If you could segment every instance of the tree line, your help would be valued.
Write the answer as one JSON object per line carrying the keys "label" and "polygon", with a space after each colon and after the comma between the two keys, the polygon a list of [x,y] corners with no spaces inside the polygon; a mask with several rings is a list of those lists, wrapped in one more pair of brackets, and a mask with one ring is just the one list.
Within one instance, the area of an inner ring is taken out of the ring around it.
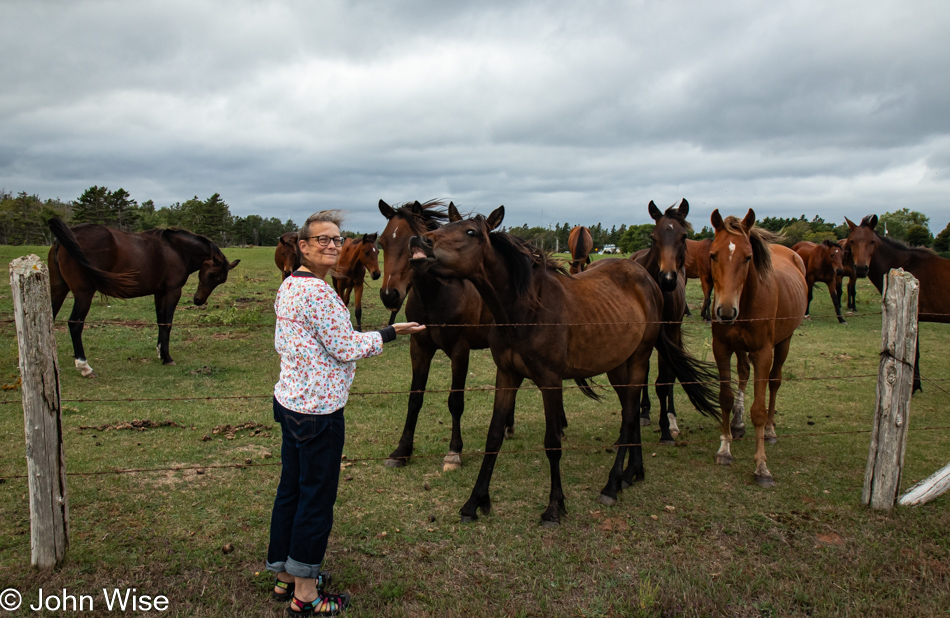
{"label": "tree line", "polygon": [[[880,215],[876,230],[882,234],[911,246],[931,248],[938,252],[950,252],[950,223],[934,237],[929,227],[929,217],[917,211],[906,208]],[[819,215],[809,219],[802,215],[798,218],[767,217],[757,220],[756,225],[783,236],[782,244],[791,246],[801,241],[820,243],[825,240],[840,240],[848,237],[849,229],[843,220],[838,224],[827,222]],[[624,253],[632,253],[651,245],[650,237],[654,227],[653,223],[614,226],[608,229],[598,223],[586,226],[590,230],[596,252],[602,250],[604,246],[614,244]],[[568,252],[568,236],[574,225],[566,223],[546,227],[525,225],[508,228],[508,232],[530,241],[542,249],[553,251]],[[707,225],[700,230],[691,232],[690,237],[697,240],[714,237],[713,229]]]}
{"label": "tree line", "polygon": [[0,244],[16,245],[27,244],[51,244],[52,238],[47,223],[50,218],[59,217],[70,226],[82,223],[97,223],[128,232],[137,232],[158,227],[180,227],[208,237],[221,246],[250,245],[276,246],[281,235],[286,232],[296,231],[300,228],[290,219],[283,222],[274,217],[266,218],[254,214],[244,217],[232,215],[228,205],[217,192],[204,200],[197,197],[158,208],[151,199],[140,204],[121,188],[111,191],[106,187],[92,186],[75,200],[67,202],[56,199],[41,200],[36,194],[0,192]]}
{"label": "tree line", "polygon": [[[60,217],[69,225],[96,223],[129,232],[136,232],[158,227],[181,227],[209,237],[221,246],[249,245],[276,246],[282,233],[298,231],[299,226],[289,219],[283,222],[275,217],[265,218],[258,215],[234,216],[218,192],[203,200],[196,196],[188,200],[157,208],[151,199],[138,204],[122,187],[111,192],[107,187],[92,186],[75,200],[67,202],[56,199],[41,200],[36,194],[0,192],[0,245],[50,244],[52,240],[47,223],[52,216]],[[911,246],[929,247],[938,252],[950,252],[950,224],[934,237],[929,227],[929,216],[905,208],[879,216],[878,231]],[[811,220],[802,215],[798,218],[765,217],[756,224],[784,236],[783,244],[790,246],[802,240],[816,242],[844,239],[850,230],[843,221],[837,225],[815,215]],[[605,245],[616,245],[623,253],[632,253],[649,246],[654,223],[612,226],[608,229],[599,223],[586,224],[591,233],[595,249],[601,251]],[[551,227],[525,225],[507,228],[507,232],[530,241],[544,250],[567,253],[569,232],[576,225],[563,222]],[[711,238],[714,234],[708,225],[690,235],[695,239]]]}

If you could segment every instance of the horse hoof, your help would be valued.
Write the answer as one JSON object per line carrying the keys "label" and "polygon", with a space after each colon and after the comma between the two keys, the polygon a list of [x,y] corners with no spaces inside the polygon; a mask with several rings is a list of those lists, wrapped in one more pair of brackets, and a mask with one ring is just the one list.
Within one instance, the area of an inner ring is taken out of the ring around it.
{"label": "horse hoof", "polygon": [[541,525],[544,528],[550,529],[559,527],[559,521],[554,521],[546,520],[542,518]]}
{"label": "horse hoof", "polygon": [[731,428],[732,439],[740,439],[744,437],[745,433],[745,427],[741,427],[737,428],[733,427],[735,428]]}
{"label": "horse hoof", "polygon": [[460,521],[463,523],[469,523],[477,521],[478,517],[477,515],[464,515],[464,514],[460,516]]}
{"label": "horse hoof", "polygon": [[776,444],[778,442],[777,437],[769,437],[765,438],[765,443],[772,445]]}
{"label": "horse hoof", "polygon": [[98,378],[97,374],[93,371],[89,371],[88,373],[83,371],[82,376],[88,378]]}
{"label": "horse hoof", "polygon": [[405,467],[407,463],[406,459],[389,458],[384,461],[385,466],[391,468],[398,468]]}
{"label": "horse hoof", "polygon": [[775,483],[771,475],[765,475],[755,474],[755,481],[758,486],[765,488],[770,488],[775,486]]}
{"label": "horse hoof", "polygon": [[505,437],[506,439],[510,439],[514,437],[515,433],[513,425],[505,428]]}
{"label": "horse hoof", "polygon": [[176,365],[175,361],[172,360],[172,361],[163,362],[163,365],[168,366],[172,366]]}
{"label": "horse hoof", "polygon": [[640,417],[640,425],[641,427],[648,426],[651,424],[650,418],[648,418]]}
{"label": "horse hoof", "polygon": [[601,493],[598,497],[597,501],[601,504],[608,506],[612,506],[617,503],[617,499]]}
{"label": "horse hoof", "polygon": [[720,465],[731,465],[733,459],[731,455],[723,455],[717,454],[715,457],[715,462]]}
{"label": "horse hoof", "polygon": [[676,443],[675,439],[662,439],[658,442],[662,445],[675,445]]}
{"label": "horse hoof", "polygon": [[460,469],[462,464],[461,459],[459,454],[455,453],[451,453],[444,458],[443,467],[443,472],[454,471]]}

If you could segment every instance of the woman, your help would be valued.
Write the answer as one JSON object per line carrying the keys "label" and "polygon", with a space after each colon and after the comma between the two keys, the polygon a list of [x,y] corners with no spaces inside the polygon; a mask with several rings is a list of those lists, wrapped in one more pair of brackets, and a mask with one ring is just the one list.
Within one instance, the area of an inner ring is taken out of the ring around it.
{"label": "woman", "polygon": [[343,240],[340,236],[341,217],[339,211],[321,211],[309,217],[297,236],[302,266],[281,284],[274,307],[277,315],[275,346],[281,358],[280,381],[276,384],[273,404],[275,421],[281,424],[283,437],[281,476],[273,509],[266,568],[276,574],[274,598],[291,600],[288,613],[295,616],[335,616],[349,605],[349,595],[328,593],[329,574],[320,571],[333,521],[333,506],[336,499],[344,441],[344,410],[355,371],[355,360],[381,354],[384,343],[395,339],[398,334],[413,334],[426,328],[416,323],[397,323],[378,331],[362,333],[353,330],[349,313],[334,290],[324,279],[336,263]]}

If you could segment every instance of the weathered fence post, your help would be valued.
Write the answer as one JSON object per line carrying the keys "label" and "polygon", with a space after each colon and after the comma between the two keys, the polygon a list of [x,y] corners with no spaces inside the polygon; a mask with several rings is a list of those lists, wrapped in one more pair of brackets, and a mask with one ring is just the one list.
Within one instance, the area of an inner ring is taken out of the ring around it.
{"label": "weathered fence post", "polygon": [[941,495],[950,489],[950,463],[926,479],[916,484],[901,497],[899,501],[899,505],[921,505]]}
{"label": "weathered fence post", "polygon": [[35,254],[13,260],[9,266],[15,319],[18,341],[28,469],[31,527],[31,565],[41,568],[51,568],[63,560],[68,546],[68,506],[61,417],[61,406],[58,361],[53,327],[49,275],[47,268]]}
{"label": "weathered fence post", "polygon": [[882,297],[882,346],[877,389],[877,402],[861,503],[876,509],[890,509],[894,506],[899,489],[906,443],[918,331],[917,311],[918,307],[919,283],[910,273],[897,269],[889,272],[885,279]]}

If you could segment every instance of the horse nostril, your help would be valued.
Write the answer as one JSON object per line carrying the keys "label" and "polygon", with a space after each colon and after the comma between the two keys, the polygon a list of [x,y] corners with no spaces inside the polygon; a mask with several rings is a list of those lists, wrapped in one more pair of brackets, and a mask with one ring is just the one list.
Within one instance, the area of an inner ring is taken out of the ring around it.
{"label": "horse nostril", "polygon": [[376,272],[372,274],[372,279],[374,280],[378,280],[380,277],[380,272]]}

